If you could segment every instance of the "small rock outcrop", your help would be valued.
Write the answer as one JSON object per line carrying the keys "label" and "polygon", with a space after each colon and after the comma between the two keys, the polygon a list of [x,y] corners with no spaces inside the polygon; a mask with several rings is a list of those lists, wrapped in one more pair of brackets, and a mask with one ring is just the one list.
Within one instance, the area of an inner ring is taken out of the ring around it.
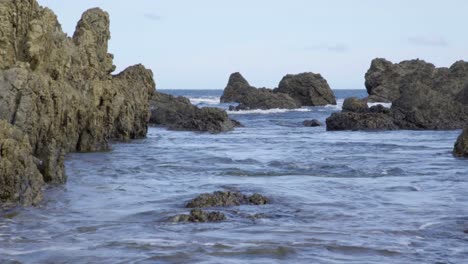
{"label": "small rock outcrop", "polygon": [[468,62],[458,61],[449,68],[437,68],[432,64],[420,60],[404,61],[397,65],[382,59],[375,59],[366,75],[366,85],[369,95],[368,101],[379,101],[392,102],[391,108],[387,109],[381,106],[372,107],[367,110],[362,102],[362,107],[357,107],[357,99],[348,99],[342,113],[335,113],[327,119],[327,130],[403,129],[432,129],[436,130],[449,129],[459,129],[465,127],[468,121]]}
{"label": "small rock outcrop", "polygon": [[284,77],[277,89],[257,88],[250,85],[240,73],[233,73],[230,77],[227,85],[221,97],[221,103],[236,102],[240,104],[236,107],[231,108],[235,110],[262,109],[264,110],[276,108],[289,109],[298,108],[304,106],[317,106],[331,104],[336,104],[335,96],[325,80],[318,74],[306,73],[295,75],[288,75]]}
{"label": "small rock outcrop", "polygon": [[366,99],[361,99],[354,97],[349,97],[351,98],[346,98],[343,103],[342,110],[344,112],[354,112],[358,113],[360,112],[364,113],[369,111],[369,108]]}
{"label": "small rock outcrop", "polygon": [[[49,9],[41,7],[35,0],[3,0],[0,7],[0,118],[24,133],[28,138],[36,169],[40,171],[43,181],[28,180],[29,174],[23,174],[20,170],[12,171],[7,169],[8,163],[2,163],[0,170],[10,172],[0,175],[0,182],[14,181],[14,184],[0,185],[0,193],[4,194],[1,203],[10,203],[31,204],[36,202],[42,187],[42,182],[58,184],[65,182],[64,157],[66,153],[76,151],[97,151],[109,149],[109,140],[129,140],[146,136],[150,114],[149,101],[155,86],[152,73],[141,65],[133,66],[116,75],[110,74],[116,69],[112,61],[113,55],[108,53],[109,29],[109,14],[97,8],[86,11],[78,23],[73,37],[69,37],[63,32],[55,14]],[[30,182],[30,191],[25,191],[26,186],[19,183]],[[24,168],[24,170],[35,174],[35,168]],[[31,166],[30,162],[24,164]]]}
{"label": "small rock outcrop", "polygon": [[336,99],[334,94],[327,82],[320,74],[315,74],[310,72],[308,73],[303,73],[294,75],[290,74],[284,76],[280,82],[278,87],[275,92],[287,94],[297,101],[299,105],[304,106],[322,106],[330,104],[332,105],[336,105]]}
{"label": "small rock outcrop", "polygon": [[462,133],[458,138],[455,144],[453,152],[453,155],[457,157],[461,157],[468,158],[468,128],[465,128]]}
{"label": "small rock outcrop", "polygon": [[192,209],[189,214],[183,214],[174,216],[170,218],[170,222],[177,223],[200,223],[219,222],[223,221],[227,219],[225,215],[226,214],[224,214],[220,212],[207,212],[200,209]]}
{"label": "small rock outcrop", "polygon": [[255,109],[271,109],[276,108],[293,109],[299,107],[295,100],[286,94],[278,93],[274,93],[273,90],[265,88],[256,88],[250,85],[240,73],[233,73],[230,77],[227,85],[221,97],[221,103],[235,102],[240,103],[236,110]]}
{"label": "small rock outcrop", "polygon": [[218,191],[211,194],[209,193],[202,194],[190,201],[188,203],[186,207],[189,208],[195,208],[218,207],[237,206],[250,204],[257,205],[263,205],[269,203],[269,199],[259,194],[254,194],[250,196],[245,195],[239,192],[223,191]]}
{"label": "small rock outcrop", "polygon": [[322,123],[319,121],[315,119],[311,120],[305,120],[303,123],[304,126],[309,127],[317,127],[322,126]]}
{"label": "small rock outcrop", "polygon": [[177,97],[159,92],[155,92],[151,98],[151,114],[150,123],[167,127],[174,130],[184,130],[204,132],[217,133],[229,131],[233,130],[236,126],[240,126],[240,123],[229,118],[226,111],[216,108],[208,107],[200,108],[194,105],[192,105],[189,99],[181,96]]}

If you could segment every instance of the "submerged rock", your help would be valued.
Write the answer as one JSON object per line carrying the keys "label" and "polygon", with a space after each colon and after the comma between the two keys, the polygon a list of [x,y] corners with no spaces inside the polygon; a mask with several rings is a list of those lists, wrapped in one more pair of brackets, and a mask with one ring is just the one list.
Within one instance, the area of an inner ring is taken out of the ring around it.
{"label": "submerged rock", "polygon": [[233,73],[230,78],[221,98],[221,103],[236,102],[240,104],[232,110],[261,109],[265,110],[275,108],[288,109],[292,109],[304,106],[317,106],[331,104],[336,104],[335,96],[325,80],[320,74],[305,73],[294,75],[286,75],[279,84],[279,88],[273,90],[265,88],[257,88],[250,85],[240,73]]}
{"label": "submerged rock", "polygon": [[334,94],[327,82],[320,74],[315,74],[310,72],[292,75],[294,74],[289,74],[283,77],[283,78],[280,82],[278,87],[275,92],[288,94],[290,96],[295,99],[298,104],[302,106],[322,106],[330,104],[332,105],[336,105],[336,99]]}
{"label": "submerged rock", "polygon": [[230,77],[227,86],[224,90],[223,94],[221,97],[221,103],[235,102],[239,103],[239,107],[233,108],[236,110],[263,109],[263,110],[276,108],[293,109],[299,107],[295,100],[286,94],[280,93],[274,93],[273,90],[265,88],[256,88],[250,85],[240,73],[233,73]]}
{"label": "submerged rock", "polygon": [[[11,124],[28,136],[31,153],[36,159],[35,166],[30,162],[25,163],[23,168],[9,171],[7,163],[2,163],[0,170],[8,172],[0,174],[0,182],[8,182],[8,184],[0,184],[0,191],[3,195],[2,203],[17,203],[30,204],[36,202],[40,194],[43,182],[52,183],[63,183],[67,180],[64,171],[64,157],[67,152],[76,151],[97,151],[109,149],[109,140],[126,140],[144,137],[147,131],[147,125],[149,118],[149,99],[154,90],[153,73],[140,65],[130,67],[117,75],[111,75],[115,68],[112,62],[113,55],[108,53],[109,27],[109,14],[97,8],[86,11],[78,22],[75,33],[72,38],[63,33],[55,15],[50,9],[43,8],[34,0],[23,1],[3,0],[0,8],[0,118]],[[36,168],[40,171],[43,180],[29,180],[28,177],[36,178]],[[12,135],[7,132],[4,136]],[[29,187],[24,183],[29,182]]]}
{"label": "submerged rock", "polygon": [[255,194],[250,196],[245,195],[239,192],[223,191],[218,191],[211,194],[207,193],[200,195],[187,203],[186,208],[195,208],[218,207],[237,206],[249,204],[258,205],[263,205],[269,203],[269,199],[259,194]]}
{"label": "submerged rock", "polygon": [[315,127],[322,126],[322,123],[319,121],[315,119],[311,120],[305,120],[303,123],[304,126],[309,127]]}
{"label": "submerged rock", "polygon": [[198,209],[194,209],[190,211],[190,214],[183,214],[175,216],[170,218],[170,221],[176,223],[185,223],[189,222],[194,223],[199,223],[218,222],[223,221],[227,219],[225,215],[223,213],[219,212],[208,212]]}
{"label": "submerged rock", "polygon": [[458,61],[449,68],[437,68],[433,65],[420,60],[405,61],[395,65],[383,59],[375,59],[366,75],[366,85],[369,95],[368,101],[381,101],[392,102],[391,110],[380,106],[372,107],[368,110],[352,107],[348,109],[344,105],[342,113],[336,113],[327,119],[327,130],[401,129],[456,129],[463,128],[468,121],[468,96],[464,96],[468,93],[468,62]]}
{"label": "submerged rock", "polygon": [[215,133],[224,132],[232,130],[237,126],[240,126],[240,123],[228,117],[226,111],[216,108],[208,107],[200,108],[191,104],[188,98],[182,97],[177,97],[159,92],[155,92],[151,98],[151,114],[150,123],[167,127],[174,130],[185,130]]}
{"label": "submerged rock", "polygon": [[453,152],[454,156],[459,157],[463,157],[468,158],[468,128],[465,128],[462,133],[458,138],[455,144]]}

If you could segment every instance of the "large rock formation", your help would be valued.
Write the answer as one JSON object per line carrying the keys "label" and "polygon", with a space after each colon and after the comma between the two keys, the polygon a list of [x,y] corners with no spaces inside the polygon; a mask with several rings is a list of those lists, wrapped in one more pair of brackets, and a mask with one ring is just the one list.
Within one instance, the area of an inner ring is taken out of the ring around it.
{"label": "large rock formation", "polygon": [[322,106],[330,104],[332,105],[336,105],[336,99],[334,94],[327,82],[320,74],[315,74],[310,72],[308,73],[303,73],[294,75],[290,74],[284,76],[280,82],[278,88],[274,90],[279,93],[283,93],[287,94],[297,101],[298,104],[302,106]]}
{"label": "large rock formation", "polygon": [[239,109],[269,109],[276,108],[293,109],[301,106],[292,98],[286,94],[278,93],[274,93],[272,89],[262,88],[257,89],[249,84],[240,73],[233,73],[230,77],[227,85],[221,97],[221,103],[236,102],[240,104]]}
{"label": "large rock formation", "polygon": [[336,104],[335,96],[325,80],[318,74],[306,73],[295,75],[288,75],[283,78],[277,89],[257,88],[250,85],[240,73],[233,73],[230,78],[221,98],[221,103],[235,102],[240,103],[236,110],[255,109],[270,109],[275,108],[292,109],[304,106],[317,106],[331,104]]}
{"label": "large rock formation", "polygon": [[182,97],[177,97],[159,92],[155,92],[151,98],[151,114],[150,123],[167,127],[174,130],[185,130],[215,133],[223,132],[232,130],[235,127],[240,125],[240,123],[229,118],[226,111],[216,108],[209,107],[199,108],[196,106],[192,105],[188,98]]}
{"label": "large rock formation", "polygon": [[465,128],[462,133],[458,138],[455,144],[453,152],[454,156],[459,157],[463,157],[468,158],[468,128]]}
{"label": "large rock formation", "polygon": [[[84,13],[72,38],[63,33],[56,17],[50,9],[40,7],[35,0],[3,0],[0,4],[0,118],[15,126],[28,136],[30,146],[43,179],[46,183],[64,183],[66,179],[64,171],[64,155],[71,151],[96,151],[108,149],[110,139],[127,140],[146,136],[149,113],[149,99],[154,90],[154,83],[151,71],[140,65],[133,66],[114,76],[110,74],[115,68],[112,62],[113,56],[107,52],[108,42],[110,38],[108,14],[100,9],[91,9]],[[0,181],[30,182],[33,191],[23,191],[24,185],[0,185],[0,193],[5,194],[2,198],[2,203],[20,201],[24,204],[31,204],[37,200],[41,182],[28,180],[28,176],[17,171],[10,171],[0,175]],[[27,171],[33,172],[35,168],[26,168]]]}
{"label": "large rock formation", "polygon": [[392,101],[392,106],[390,110],[379,109],[368,110],[344,111],[340,113],[335,113],[327,119],[327,130],[404,129],[457,129],[462,128],[468,123],[468,62],[458,61],[449,68],[437,68],[433,65],[420,60],[406,61],[399,64],[393,64],[382,59],[377,59],[372,62],[371,67],[366,75],[366,84],[369,94],[369,101]]}

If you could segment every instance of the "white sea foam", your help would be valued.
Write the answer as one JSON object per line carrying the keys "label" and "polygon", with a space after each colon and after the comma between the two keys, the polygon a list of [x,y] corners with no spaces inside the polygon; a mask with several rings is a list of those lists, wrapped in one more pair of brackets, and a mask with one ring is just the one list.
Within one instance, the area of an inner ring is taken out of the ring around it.
{"label": "white sea foam", "polygon": [[382,106],[387,108],[391,108],[392,104],[393,103],[391,103],[376,102],[372,103],[368,103],[368,106],[371,107],[377,105],[382,105]]}
{"label": "white sea foam", "polygon": [[207,97],[203,97],[189,98],[190,102],[195,105],[201,104],[214,105],[220,104],[220,97],[213,96],[209,96]]}
{"label": "white sea foam", "polygon": [[258,109],[251,110],[231,111],[227,111],[228,114],[270,114],[277,113],[296,112],[308,112],[312,111],[311,109],[307,108],[287,109],[284,109],[277,108],[273,109],[264,110]]}

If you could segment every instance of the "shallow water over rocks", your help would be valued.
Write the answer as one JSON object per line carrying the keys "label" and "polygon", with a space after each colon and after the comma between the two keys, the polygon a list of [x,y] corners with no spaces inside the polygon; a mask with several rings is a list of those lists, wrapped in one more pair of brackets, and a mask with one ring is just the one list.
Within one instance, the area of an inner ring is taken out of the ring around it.
{"label": "shallow water over rocks", "polygon": [[[67,163],[68,184],[48,189],[44,204],[37,208],[18,209],[0,214],[0,261],[75,263],[99,262],[104,263],[277,263],[463,263],[468,256],[468,235],[463,231],[468,229],[468,161],[451,157],[451,152],[459,131],[326,132],[324,127],[303,127],[302,122],[307,119],[317,119],[322,122],[338,107],[311,107],[304,111],[236,114],[232,116],[246,126],[231,132],[217,135],[171,131],[151,127],[147,139],[134,141],[128,144],[115,144],[110,152],[69,155]],[[271,200],[269,204],[258,206],[246,205],[216,209],[226,214],[227,220],[217,223],[190,224],[172,223],[167,220],[173,215],[190,213],[190,209],[184,208],[187,202],[202,193],[209,193],[219,190],[240,191],[244,193],[261,193]],[[185,93],[201,105],[212,105],[219,91],[192,91]],[[337,91],[337,99],[347,96],[363,96],[364,91]]]}

